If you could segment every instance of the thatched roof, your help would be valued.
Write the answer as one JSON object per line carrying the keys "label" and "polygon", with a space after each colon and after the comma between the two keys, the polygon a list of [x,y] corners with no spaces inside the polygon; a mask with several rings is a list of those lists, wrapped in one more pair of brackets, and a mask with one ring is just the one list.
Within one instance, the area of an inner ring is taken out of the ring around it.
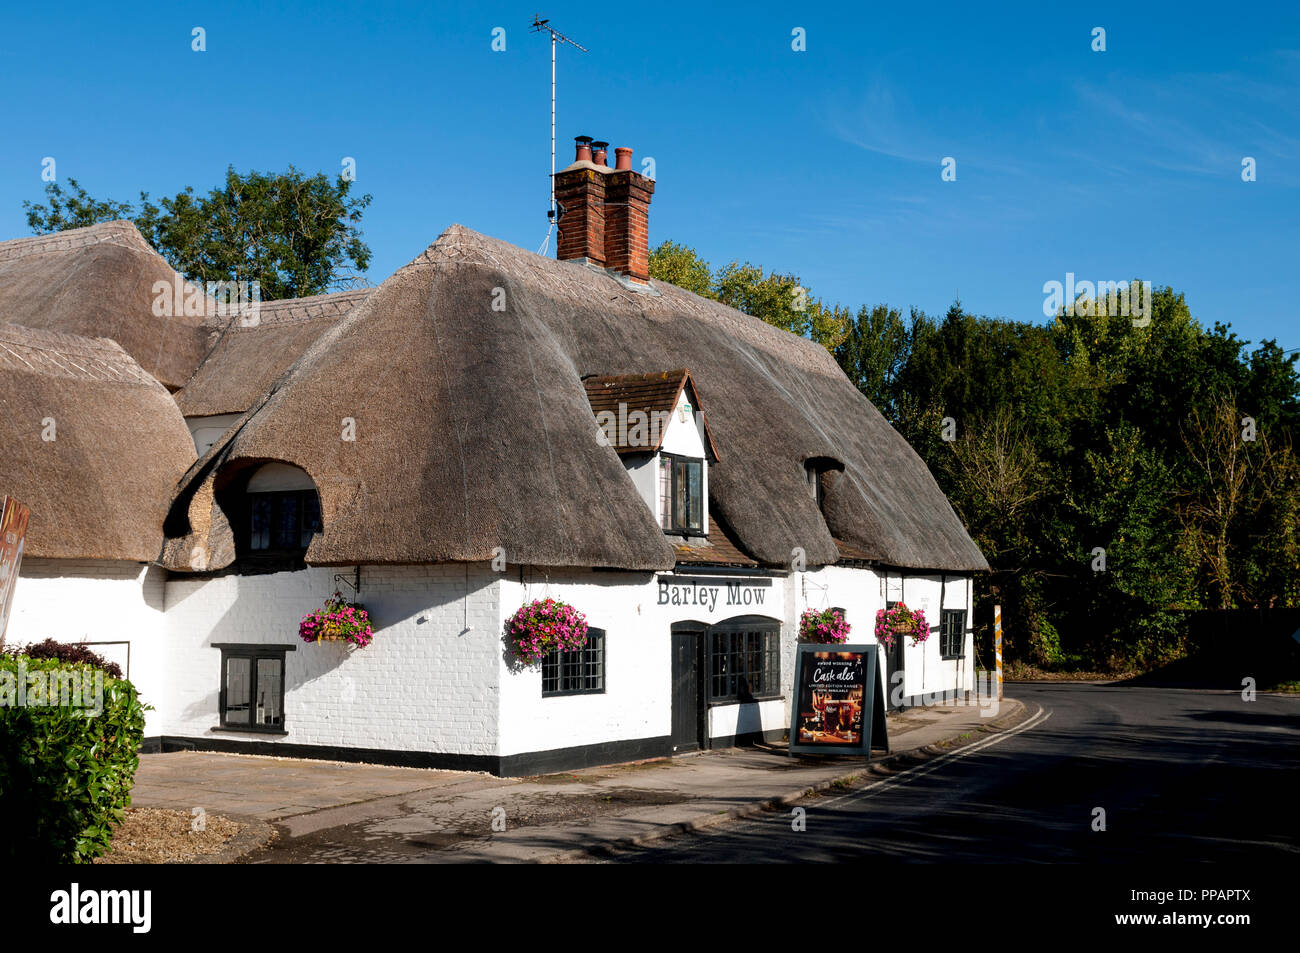
{"label": "thatched roof", "polygon": [[209,347],[209,331],[201,317],[186,316],[158,317],[153,312],[155,282],[174,283],[177,274],[128,221],[116,221],[58,233],[0,242],[0,318],[9,323],[81,336],[111,338],[130,354],[141,367],[171,389],[180,386],[190,377]]}
{"label": "thatched roof", "polygon": [[218,330],[219,338],[199,368],[175,397],[185,417],[244,412],[268,392],[278,378],[320,334],[337,322],[369,294],[370,288],[312,297],[261,302],[255,323],[233,317],[209,324]]}
{"label": "thatched roof", "polygon": [[[455,225],[317,339],[283,377],[186,477],[170,522],[165,564],[186,569],[194,546],[203,545],[211,570],[233,562],[229,524],[214,497],[219,475],[260,460],[284,460],[307,470],[320,490],[324,526],[305,556],[313,564],[488,560],[499,545],[508,563],[660,569],[673,567],[675,555],[612,448],[600,444],[583,377],[638,374],[664,367],[689,367],[721,458],[710,471],[711,504],[747,553],[764,564],[788,566],[797,547],[811,566],[841,558],[833,535],[882,563],[909,568],[968,570],[988,568],[922,461],[818,345],[673,286],[655,284],[658,294],[636,293],[608,274],[579,262],[556,262]],[[825,484],[824,515],[807,489],[805,461],[831,457],[845,467]],[[346,418],[355,420],[355,441],[340,439]]]}
{"label": "thatched roof", "polygon": [[0,492],[16,498],[31,508],[25,553],[41,557],[154,561],[161,550],[163,522],[178,479],[195,460],[194,446],[185,424],[166,388],[142,369],[117,343],[0,323]]}

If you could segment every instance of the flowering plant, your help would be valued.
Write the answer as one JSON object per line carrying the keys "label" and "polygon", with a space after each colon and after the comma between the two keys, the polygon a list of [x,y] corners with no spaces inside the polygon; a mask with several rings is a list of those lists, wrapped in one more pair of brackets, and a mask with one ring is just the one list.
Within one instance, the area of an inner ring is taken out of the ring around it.
{"label": "flowering plant", "polygon": [[515,652],[525,663],[537,662],[552,650],[571,651],[582,648],[586,644],[588,625],[584,615],[572,606],[551,598],[546,598],[521,606],[507,622],[507,637]]}
{"label": "flowering plant", "polygon": [[323,607],[303,616],[299,631],[300,637],[307,642],[319,642],[323,640],[345,640],[359,647],[366,647],[372,642],[373,632],[367,611],[359,605],[344,602],[342,594],[336,591]]}
{"label": "flowering plant", "polygon": [[823,610],[805,609],[800,618],[799,636],[803,641],[827,644],[838,644],[846,642],[849,637],[850,627],[840,610],[832,608]]}
{"label": "flowering plant", "polygon": [[924,642],[929,638],[930,628],[922,609],[909,609],[904,603],[899,603],[893,609],[879,610],[876,616],[875,634],[878,641],[891,649],[897,640],[906,635],[911,637],[913,646]]}

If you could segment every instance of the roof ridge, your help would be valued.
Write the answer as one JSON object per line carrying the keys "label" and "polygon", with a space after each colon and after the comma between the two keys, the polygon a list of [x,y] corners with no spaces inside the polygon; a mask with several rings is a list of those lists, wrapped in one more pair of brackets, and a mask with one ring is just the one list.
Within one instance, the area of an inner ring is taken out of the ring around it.
{"label": "roof ridge", "polygon": [[[0,365],[47,376],[151,386],[161,386],[154,377],[144,370],[116,341],[102,337],[93,338],[5,323],[0,326]],[[14,359],[24,366],[19,368]]]}
{"label": "roof ridge", "polygon": [[6,261],[49,252],[68,251],[108,243],[134,248],[155,255],[159,254],[142,236],[131,220],[119,219],[78,228],[22,237],[0,241],[0,261]]}

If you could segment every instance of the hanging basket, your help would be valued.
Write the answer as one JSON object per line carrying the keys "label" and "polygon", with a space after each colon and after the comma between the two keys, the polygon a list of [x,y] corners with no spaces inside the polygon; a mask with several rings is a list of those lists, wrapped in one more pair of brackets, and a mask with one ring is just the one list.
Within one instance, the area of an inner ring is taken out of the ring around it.
{"label": "hanging basket", "polygon": [[878,642],[891,649],[902,637],[909,637],[913,646],[923,643],[929,638],[930,628],[923,609],[911,609],[899,602],[894,608],[886,610],[877,610],[875,633]]}
{"label": "hanging basket", "polygon": [[373,639],[373,630],[367,611],[359,604],[345,602],[341,593],[336,591],[323,607],[305,615],[300,623],[299,636],[307,643],[346,641],[358,647],[367,647]]}
{"label": "hanging basket", "polygon": [[550,598],[528,603],[516,611],[506,623],[506,638],[517,657],[526,664],[536,663],[553,650],[572,651],[582,648],[586,643],[588,628],[585,616],[571,605]]}
{"label": "hanging basket", "polygon": [[802,641],[823,644],[841,644],[848,641],[851,628],[841,611],[834,609],[817,610],[809,609],[801,613],[799,634]]}

